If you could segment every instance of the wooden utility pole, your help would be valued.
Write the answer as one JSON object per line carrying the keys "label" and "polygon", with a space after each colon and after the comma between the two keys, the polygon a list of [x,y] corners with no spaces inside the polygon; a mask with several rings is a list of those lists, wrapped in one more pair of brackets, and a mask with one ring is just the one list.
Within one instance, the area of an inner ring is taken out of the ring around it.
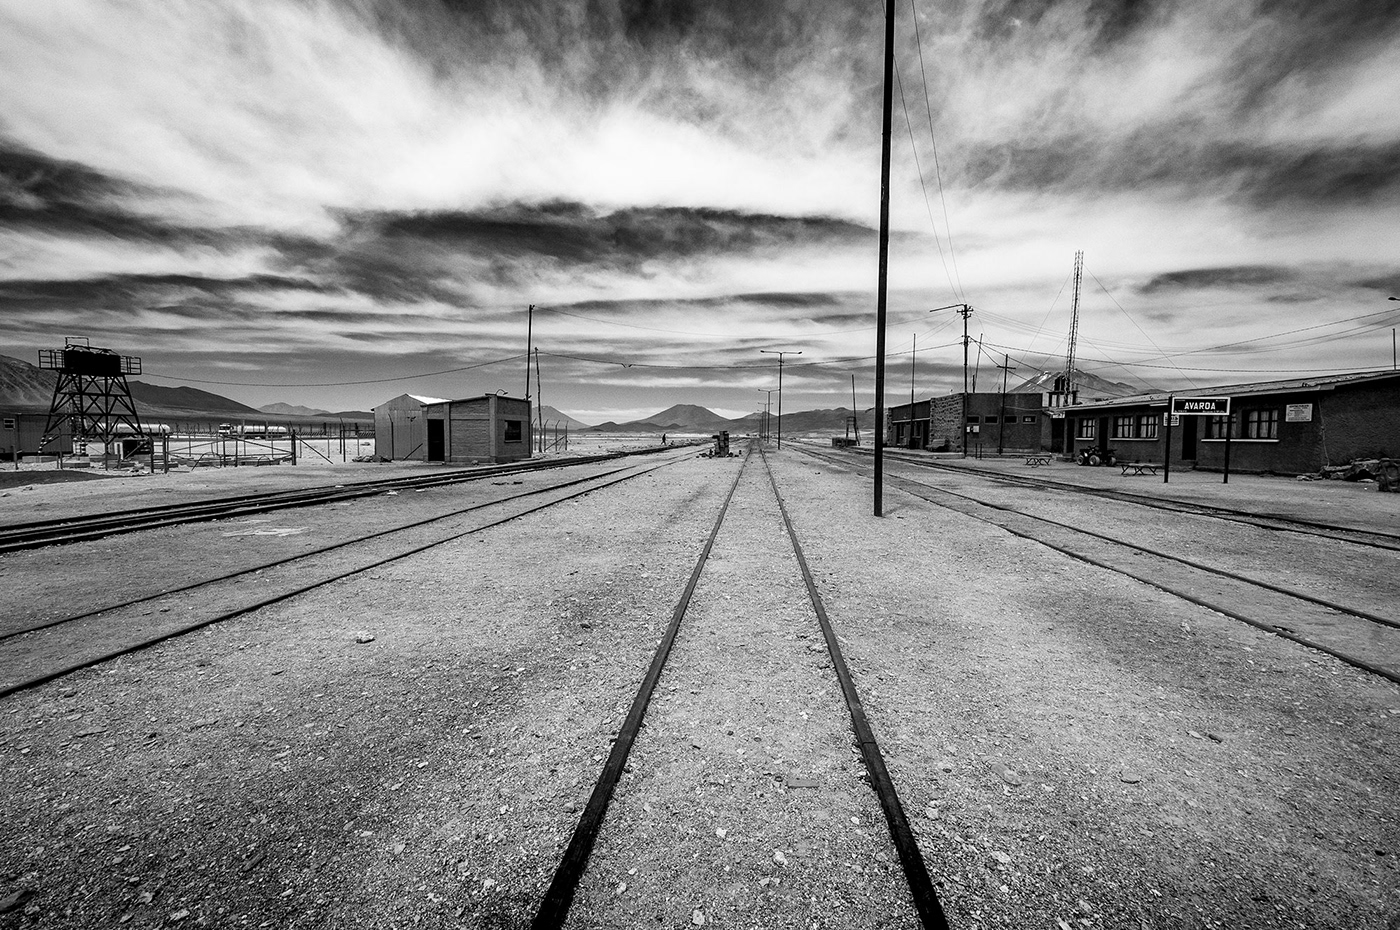
{"label": "wooden utility pole", "polygon": [[532,323],[534,304],[528,305],[527,327],[526,380],[524,397],[528,400],[530,396],[530,373],[532,349]]}
{"label": "wooden utility pole", "polygon": [[1007,384],[1007,377],[1009,372],[1017,369],[1009,364],[1009,355],[1004,353],[1005,363],[996,367],[1003,369],[1003,382],[1000,400],[999,419],[999,431],[998,454],[1001,455],[1004,451],[1005,420],[1006,416],[1005,400]]}
{"label": "wooden utility pole", "polygon": [[889,195],[891,148],[893,73],[894,61],[894,0],[885,0],[885,31],[884,40],[881,187],[878,267],[877,316],[877,340],[875,366],[875,419],[873,493],[873,514],[878,517],[883,516],[883,484],[885,359],[886,339],[889,220]]}
{"label": "wooden utility pole", "polygon": [[[541,431],[544,429],[542,395],[542,385],[540,380],[540,376],[538,354],[538,350],[534,349],[534,354],[536,389],[536,397],[538,408],[538,418]],[[541,436],[541,444],[540,451],[543,452],[543,436]]]}

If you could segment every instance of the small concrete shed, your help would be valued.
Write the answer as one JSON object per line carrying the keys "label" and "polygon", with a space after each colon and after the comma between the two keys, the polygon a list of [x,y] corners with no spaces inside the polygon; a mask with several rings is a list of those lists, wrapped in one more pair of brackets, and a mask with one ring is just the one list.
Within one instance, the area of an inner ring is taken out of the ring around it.
{"label": "small concrete shed", "polygon": [[431,404],[447,403],[446,399],[421,395],[403,394],[373,408],[375,423],[375,454],[381,457],[392,460],[427,460],[427,432],[424,406]]}
{"label": "small concrete shed", "polygon": [[532,444],[531,401],[497,394],[487,394],[476,397],[424,405],[426,424],[426,455],[429,462],[438,461],[458,464],[511,462],[531,457]]}

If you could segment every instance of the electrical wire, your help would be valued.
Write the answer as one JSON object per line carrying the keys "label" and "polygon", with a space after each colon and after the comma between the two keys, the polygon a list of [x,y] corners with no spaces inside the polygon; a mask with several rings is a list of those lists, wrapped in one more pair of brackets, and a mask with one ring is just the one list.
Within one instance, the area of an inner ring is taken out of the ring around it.
{"label": "electrical wire", "polygon": [[939,160],[926,72],[922,50],[921,33],[919,27],[917,7],[914,0],[910,0],[915,30],[916,44],[920,65],[922,82],[929,121],[929,130],[932,143],[936,176],[945,220],[945,228],[949,243],[949,251],[952,261],[954,273],[957,279],[957,288],[961,301],[967,302],[957,266],[952,237],[951,226],[941,174],[941,166]]}
{"label": "electrical wire", "polygon": [[896,60],[895,72],[901,105],[904,113],[908,133],[917,173],[928,215],[933,232],[936,246],[951,290],[955,298],[962,301],[962,297],[949,270],[948,262],[942,247],[919,157],[902,84],[902,78]]}
{"label": "electrical wire", "polygon": [[190,378],[177,375],[165,375],[148,372],[143,372],[143,377],[157,378],[188,383],[205,384],[224,386],[293,388],[298,387],[331,387],[350,386],[396,382],[456,373],[522,359],[528,356],[521,354],[443,370],[384,378],[331,382],[306,382],[286,383],[240,382]]}

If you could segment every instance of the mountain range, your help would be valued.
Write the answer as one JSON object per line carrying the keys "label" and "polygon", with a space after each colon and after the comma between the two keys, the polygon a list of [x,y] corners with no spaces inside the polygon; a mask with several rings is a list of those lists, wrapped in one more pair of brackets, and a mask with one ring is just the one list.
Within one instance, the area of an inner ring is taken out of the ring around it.
{"label": "mountain range", "polygon": [[[186,386],[166,387],[131,379],[129,386],[138,411],[143,417],[192,418],[261,418],[267,415],[301,417],[330,417],[364,420],[372,419],[372,413],[361,411],[301,413],[312,409],[279,403],[258,409],[217,394]],[[0,406],[17,413],[43,413],[49,410],[58,377],[57,373],[10,356],[0,355]]]}

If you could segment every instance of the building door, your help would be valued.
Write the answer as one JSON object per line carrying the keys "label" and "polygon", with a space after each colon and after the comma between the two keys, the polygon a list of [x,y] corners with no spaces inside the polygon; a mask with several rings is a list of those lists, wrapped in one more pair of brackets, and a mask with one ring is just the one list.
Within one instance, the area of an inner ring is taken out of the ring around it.
{"label": "building door", "polygon": [[1197,457],[1196,445],[1197,441],[1197,422],[1199,418],[1195,416],[1184,416],[1179,418],[1181,426],[1181,459],[1188,461],[1194,461]]}
{"label": "building door", "polygon": [[444,420],[436,419],[430,419],[426,421],[427,431],[427,460],[441,462],[445,460],[445,441]]}

